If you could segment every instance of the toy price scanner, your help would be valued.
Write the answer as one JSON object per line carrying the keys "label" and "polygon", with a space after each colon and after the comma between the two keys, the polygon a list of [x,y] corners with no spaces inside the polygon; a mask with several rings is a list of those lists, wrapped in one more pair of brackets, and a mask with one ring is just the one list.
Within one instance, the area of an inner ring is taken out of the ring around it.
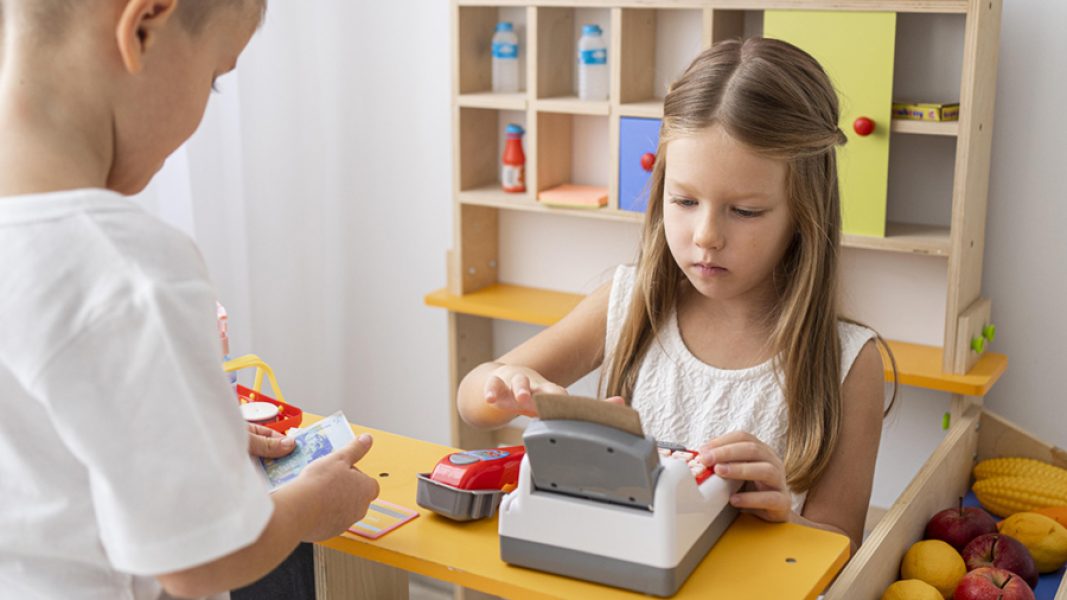
{"label": "toy price scanner", "polygon": [[540,395],[534,397],[540,418],[530,423],[524,434],[526,452],[521,462],[516,489],[502,499],[499,510],[500,558],[508,563],[660,596],[673,595],[736,517],[738,511],[729,504],[729,498],[740,486],[740,482],[723,480],[695,461],[696,453],[667,443],[661,449],[653,439],[643,434],[638,413],[629,407],[591,399],[562,396]]}

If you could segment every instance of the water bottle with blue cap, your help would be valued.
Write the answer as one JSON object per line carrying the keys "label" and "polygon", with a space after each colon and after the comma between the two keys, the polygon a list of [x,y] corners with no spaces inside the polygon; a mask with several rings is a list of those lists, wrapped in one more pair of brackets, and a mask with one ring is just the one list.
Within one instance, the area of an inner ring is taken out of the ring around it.
{"label": "water bottle with blue cap", "polygon": [[511,22],[499,22],[492,40],[492,87],[494,93],[515,93],[519,91],[519,54],[518,37]]}
{"label": "water bottle with blue cap", "polygon": [[582,29],[582,33],[578,45],[578,95],[581,100],[599,101],[608,100],[608,84],[607,47],[601,28],[595,24],[585,24]]}

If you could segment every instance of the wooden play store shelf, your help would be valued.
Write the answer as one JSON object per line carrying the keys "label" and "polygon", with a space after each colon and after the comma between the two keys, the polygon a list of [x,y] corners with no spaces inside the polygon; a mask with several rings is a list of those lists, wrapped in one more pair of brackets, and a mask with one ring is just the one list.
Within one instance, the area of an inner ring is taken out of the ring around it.
{"label": "wooden play store shelf", "polygon": [[[446,288],[425,295],[425,303],[430,306],[443,308],[454,313],[547,326],[559,321],[582,300],[583,295],[505,284],[494,284],[478,291],[462,295],[450,294]],[[890,340],[886,341],[896,360],[899,384],[967,396],[983,397],[1005,371],[1008,360],[1006,355],[986,352],[967,374],[958,375],[942,372],[942,349],[938,347]],[[886,379],[891,380],[892,372],[887,362]]]}

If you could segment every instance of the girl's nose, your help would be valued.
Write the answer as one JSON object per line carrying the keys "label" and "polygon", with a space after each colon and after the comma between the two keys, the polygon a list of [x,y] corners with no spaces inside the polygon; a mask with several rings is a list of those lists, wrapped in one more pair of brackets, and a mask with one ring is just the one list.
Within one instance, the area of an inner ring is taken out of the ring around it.
{"label": "girl's nose", "polygon": [[718,250],[723,247],[725,240],[722,228],[717,217],[712,215],[707,215],[702,220],[694,232],[694,243],[699,247],[703,249],[714,250]]}

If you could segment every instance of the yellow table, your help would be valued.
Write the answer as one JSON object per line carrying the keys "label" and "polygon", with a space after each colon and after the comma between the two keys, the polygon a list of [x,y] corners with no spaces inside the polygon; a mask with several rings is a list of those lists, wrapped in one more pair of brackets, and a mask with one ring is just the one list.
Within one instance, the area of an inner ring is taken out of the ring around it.
{"label": "yellow table", "polygon": [[[416,506],[416,472],[429,472],[440,458],[456,449],[355,425],[354,432],[374,435],[374,448],[357,466],[380,481],[382,499],[419,511],[421,516],[374,541],[350,534],[316,545],[316,575],[319,598],[406,597],[407,570],[482,592],[509,598],[649,598],[641,594],[508,565],[500,560],[496,518],[459,524]],[[743,514],[728,529],[674,597],[679,598],[777,599],[814,598],[828,585],[847,561],[850,540],[842,535],[792,524],[771,524]],[[304,426],[319,419],[316,415],[306,414]]]}

